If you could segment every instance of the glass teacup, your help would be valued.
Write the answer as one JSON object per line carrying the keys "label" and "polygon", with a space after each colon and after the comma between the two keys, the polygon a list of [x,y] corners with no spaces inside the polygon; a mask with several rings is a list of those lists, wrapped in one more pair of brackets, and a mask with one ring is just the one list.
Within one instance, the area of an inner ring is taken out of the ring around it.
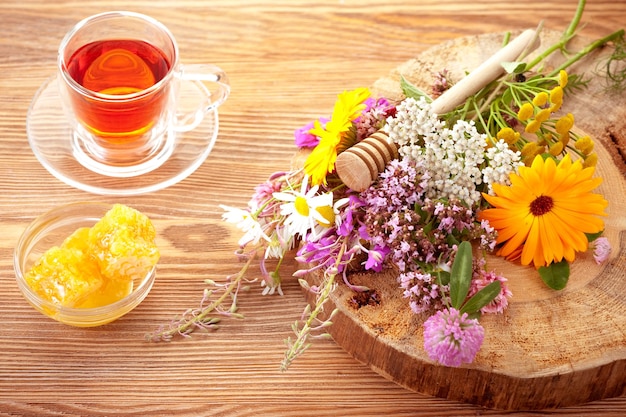
{"label": "glass teacup", "polygon": [[[86,168],[103,175],[119,177],[140,175],[158,168],[170,155],[178,132],[190,131],[198,125],[206,114],[212,111],[226,100],[231,90],[225,72],[215,65],[182,65],[179,61],[178,47],[172,34],[164,25],[150,17],[133,12],[117,11],[91,16],[78,23],[63,39],[59,48],[58,63],[60,93],[64,109],[72,129],[72,138],[75,158]],[[197,82],[206,98],[197,108],[181,110],[177,107],[180,82]]]}

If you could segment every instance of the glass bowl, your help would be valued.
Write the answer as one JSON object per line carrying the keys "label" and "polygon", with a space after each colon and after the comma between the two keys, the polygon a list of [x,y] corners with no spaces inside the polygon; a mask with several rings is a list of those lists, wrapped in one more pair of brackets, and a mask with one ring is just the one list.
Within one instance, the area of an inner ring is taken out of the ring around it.
{"label": "glass bowl", "polygon": [[53,319],[68,325],[80,327],[90,327],[99,326],[114,321],[134,309],[147,295],[151,289],[155,279],[156,271],[156,266],[145,276],[133,282],[132,292],[124,298],[108,305],[91,308],[75,308],[62,306],[41,298],[28,284],[25,280],[25,275],[30,269],[49,248],[59,245],[76,230],[81,227],[90,227],[103,217],[112,206],[108,204],[87,202],[81,202],[60,206],[36,218],[24,231],[18,241],[14,253],[14,267],[18,286],[26,299],[36,310]]}

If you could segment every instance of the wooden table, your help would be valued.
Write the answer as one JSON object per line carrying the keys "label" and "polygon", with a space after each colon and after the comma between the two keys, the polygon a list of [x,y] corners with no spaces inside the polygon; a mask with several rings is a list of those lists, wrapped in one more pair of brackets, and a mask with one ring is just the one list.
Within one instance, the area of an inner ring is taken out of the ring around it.
{"label": "wooden table", "polygon": [[[288,167],[294,151],[293,130],[331,111],[337,92],[366,85],[431,46],[460,36],[535,27],[542,18],[550,29],[564,30],[575,9],[575,0],[515,2],[498,0],[382,1],[367,0],[277,1],[230,0],[202,1],[67,1],[3,0],[0,11],[0,256],[0,415],[128,416],[147,415],[279,416],[394,415],[502,415],[500,411],[430,397],[402,389],[354,360],[332,341],[319,341],[285,373],[279,372],[286,337],[291,336],[291,325],[306,304],[296,281],[288,276],[296,269],[294,262],[284,265],[284,296],[263,296],[256,284],[239,301],[245,320],[229,320],[215,332],[169,343],[148,343],[143,336],[200,301],[206,278],[220,280],[240,267],[233,253],[240,234],[221,220],[220,204],[244,207],[255,185],[274,171]],[[57,46],[65,33],[79,20],[91,14],[112,9],[127,9],[152,15],[170,28],[178,40],[183,63],[216,63],[229,74],[233,93],[220,110],[220,130],[217,144],[205,163],[187,179],[162,191],[138,196],[119,197],[101,196],[74,189],[57,180],[38,163],[27,142],[25,120],[29,104],[41,84],[55,72]],[[158,230],[162,257],[153,291],[138,308],[120,320],[99,328],[84,329],[68,327],[39,315],[22,297],[15,282],[12,261],[14,245],[27,224],[36,216],[61,203],[73,201],[122,202],[148,213]],[[588,0],[583,34],[596,38],[624,26],[626,19],[626,0]],[[554,411],[557,415],[625,415],[626,396]]]}

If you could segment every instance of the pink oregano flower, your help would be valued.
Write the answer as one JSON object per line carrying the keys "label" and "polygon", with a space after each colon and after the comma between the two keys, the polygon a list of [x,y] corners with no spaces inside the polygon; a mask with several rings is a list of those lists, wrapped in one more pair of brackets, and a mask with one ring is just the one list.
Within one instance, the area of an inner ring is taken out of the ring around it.
{"label": "pink oregano flower", "polygon": [[447,310],[439,311],[430,317],[424,324],[424,348],[430,358],[446,366],[457,367],[464,363],[471,363],[481,346],[484,338],[484,329],[480,324],[477,319],[469,319],[467,313],[462,314],[453,307]]}

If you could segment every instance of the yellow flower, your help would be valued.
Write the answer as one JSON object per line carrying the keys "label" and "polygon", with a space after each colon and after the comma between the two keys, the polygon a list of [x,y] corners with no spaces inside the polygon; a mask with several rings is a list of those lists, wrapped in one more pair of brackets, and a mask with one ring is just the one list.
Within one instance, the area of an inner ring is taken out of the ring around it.
{"label": "yellow flower", "polygon": [[583,137],[578,139],[575,143],[575,148],[585,155],[589,155],[593,150],[594,146],[593,142],[589,136],[585,136]]}
{"label": "yellow flower", "polygon": [[540,129],[542,121],[536,120],[536,119],[531,121],[526,125],[525,130],[528,133],[535,133]]}
{"label": "yellow flower", "polygon": [[556,157],[557,156],[563,151],[563,143],[559,141],[557,141],[552,145],[550,146],[549,151],[550,154]]}
{"label": "yellow flower", "polygon": [[539,144],[535,142],[527,142],[523,147],[521,151],[522,161],[526,166],[530,166],[534,160],[535,157],[543,153],[545,149],[544,145]]}
{"label": "yellow flower", "polygon": [[550,118],[551,112],[549,109],[541,109],[543,110],[539,111],[535,117],[535,120],[540,121],[538,122],[542,123]]}
{"label": "yellow flower", "polygon": [[594,167],[597,165],[598,159],[598,155],[595,153],[591,153],[585,157],[583,165],[585,167]]}
{"label": "yellow flower", "polygon": [[563,116],[556,121],[555,128],[556,132],[562,135],[563,135],[569,132],[569,130],[573,127],[574,123],[574,117],[572,113],[568,113],[568,114]]}
{"label": "yellow flower", "polygon": [[338,95],[338,99],[335,104],[331,118],[326,124],[325,129],[318,120],[314,122],[314,127],[308,132],[320,138],[319,144],[313,150],[305,162],[304,167],[305,172],[311,177],[311,183],[313,186],[322,184],[326,184],[326,178],[327,174],[333,171],[337,156],[338,150],[342,144],[342,139],[349,138],[350,129],[353,121],[361,115],[366,106],[364,102],[370,95],[369,89],[365,88],[359,88],[349,91],[345,91]]}
{"label": "yellow flower", "polygon": [[563,90],[561,86],[555,86],[550,92],[550,102],[553,103],[562,103],[563,99]]}
{"label": "yellow flower", "polygon": [[532,117],[534,113],[534,106],[530,103],[524,103],[519,110],[517,114],[518,119],[521,121],[525,121]]}
{"label": "yellow flower", "polygon": [[548,94],[545,92],[540,92],[535,96],[533,100],[533,104],[539,107],[543,106],[547,103],[548,99]]}
{"label": "yellow flower", "polygon": [[537,156],[530,167],[519,167],[519,174],[510,174],[511,185],[492,184],[495,195],[482,194],[492,207],[479,213],[479,219],[488,221],[498,232],[497,242],[502,245],[497,254],[512,260],[519,256],[523,266],[532,263],[538,268],[564,259],[571,262],[575,259],[575,253],[587,250],[588,244],[586,233],[596,233],[604,229],[604,222],[597,216],[603,216],[608,203],[602,196],[591,192],[601,183],[602,178],[592,178],[595,168],[583,168],[581,161],[572,162],[568,153],[558,164],[551,158],[544,160],[541,156]]}
{"label": "yellow flower", "polygon": [[527,142],[523,147],[521,151],[521,155],[524,156],[531,156],[534,158],[538,151],[538,147],[537,143],[533,142]]}
{"label": "yellow flower", "polygon": [[563,100],[563,90],[561,86],[555,86],[550,92],[550,101],[553,105],[549,108],[552,112],[556,112],[562,106]]}
{"label": "yellow flower", "polygon": [[559,75],[559,85],[562,89],[565,88],[568,82],[568,75],[566,71],[564,70],[560,70]]}
{"label": "yellow flower", "polygon": [[558,102],[560,103],[555,103],[551,105],[549,109],[553,113],[557,112],[561,107],[562,106],[562,102]]}
{"label": "yellow flower", "polygon": [[520,133],[516,131],[509,127],[507,127],[500,129],[500,130],[497,134],[497,139],[500,140],[504,140],[507,144],[512,145],[516,143],[520,138]]}

